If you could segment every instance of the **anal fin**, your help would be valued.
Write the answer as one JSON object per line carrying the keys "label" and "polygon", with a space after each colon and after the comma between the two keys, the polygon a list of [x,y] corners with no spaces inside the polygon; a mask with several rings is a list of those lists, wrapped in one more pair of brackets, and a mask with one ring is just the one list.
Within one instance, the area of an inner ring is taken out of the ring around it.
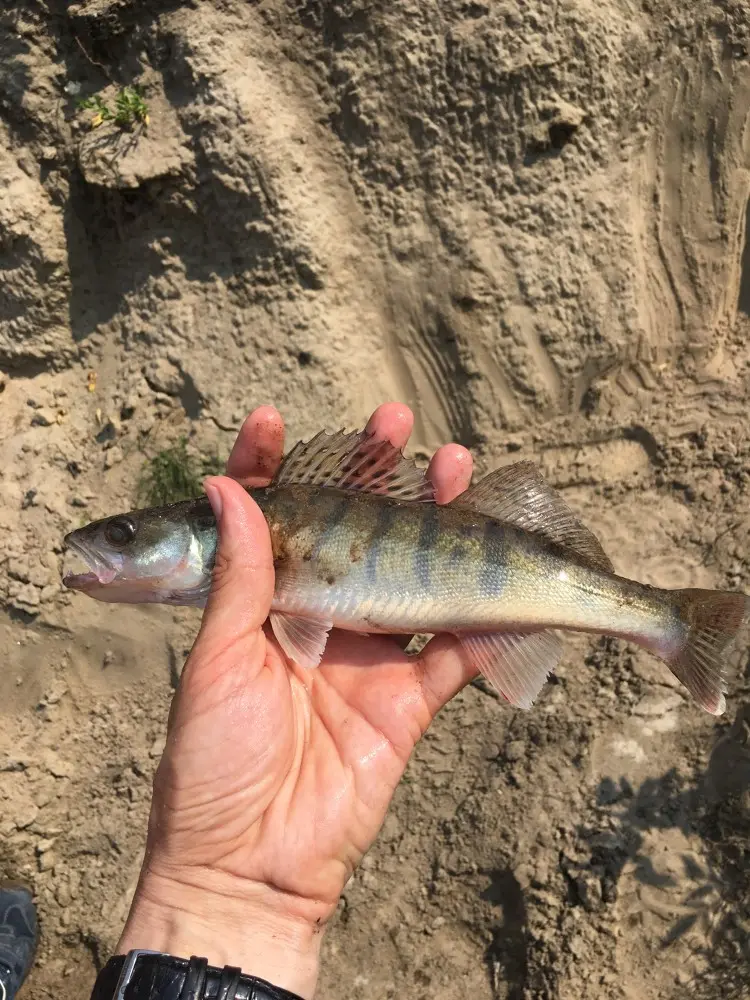
{"label": "anal fin", "polygon": [[332,622],[294,616],[272,611],[270,615],[270,621],[275,637],[287,657],[302,667],[310,669],[318,666],[325,649]]}
{"label": "anal fin", "polygon": [[530,709],[562,655],[563,644],[559,634],[549,629],[529,633],[507,632],[461,635],[459,639],[476,667],[493,687],[511,704],[519,708]]}

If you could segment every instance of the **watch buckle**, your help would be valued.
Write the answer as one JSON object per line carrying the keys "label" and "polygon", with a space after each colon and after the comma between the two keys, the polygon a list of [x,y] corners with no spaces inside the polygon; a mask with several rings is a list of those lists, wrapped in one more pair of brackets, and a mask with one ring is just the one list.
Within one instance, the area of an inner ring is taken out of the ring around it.
{"label": "watch buckle", "polygon": [[141,956],[148,955],[157,955],[161,952],[142,949],[135,949],[128,952],[124,963],[122,969],[114,996],[114,1000],[125,1000],[125,992],[133,977],[137,961]]}

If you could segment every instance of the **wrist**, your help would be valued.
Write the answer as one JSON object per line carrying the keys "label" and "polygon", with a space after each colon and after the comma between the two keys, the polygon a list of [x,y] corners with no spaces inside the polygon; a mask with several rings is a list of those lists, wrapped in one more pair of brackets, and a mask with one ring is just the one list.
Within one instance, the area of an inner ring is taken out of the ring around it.
{"label": "wrist", "polygon": [[320,949],[324,924],[322,919],[303,914],[288,906],[281,893],[269,886],[249,882],[223,872],[194,870],[188,879],[146,871],[142,874],[118,948],[118,953],[126,953],[132,949],[147,949],[185,958],[195,955],[206,957],[211,966],[239,966],[245,974],[258,977],[309,1000],[314,994],[318,974]]}

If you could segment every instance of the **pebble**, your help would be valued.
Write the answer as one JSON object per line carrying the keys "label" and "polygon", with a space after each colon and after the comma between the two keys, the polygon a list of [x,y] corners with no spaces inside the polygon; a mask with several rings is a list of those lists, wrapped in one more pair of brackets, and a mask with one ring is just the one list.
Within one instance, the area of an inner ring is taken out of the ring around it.
{"label": "pebble", "polygon": [[52,790],[48,785],[41,786],[34,792],[34,802],[38,809],[43,809],[53,798]]}
{"label": "pebble", "polygon": [[23,586],[14,594],[10,595],[10,604],[15,607],[21,610],[36,610],[40,604],[40,593],[34,585],[29,583]]}
{"label": "pebble", "polygon": [[153,361],[145,367],[143,374],[148,384],[154,391],[164,393],[169,396],[178,396],[183,386],[183,378],[180,370],[166,359],[162,358]]}
{"label": "pebble", "polygon": [[107,469],[112,468],[113,466],[122,462],[124,456],[122,450],[118,445],[115,445],[106,451],[104,459],[104,468]]}
{"label": "pebble", "polygon": [[53,598],[58,594],[60,589],[59,585],[55,582],[48,585],[42,588],[40,594],[40,602],[45,603]]}
{"label": "pebble", "polygon": [[48,849],[44,854],[40,855],[38,865],[41,872],[52,870],[51,869],[56,865],[57,859],[54,851]]}
{"label": "pebble", "polygon": [[119,421],[107,416],[95,436],[96,440],[101,444],[114,441],[120,429]]}
{"label": "pebble", "polygon": [[132,418],[137,407],[137,397],[133,396],[129,396],[123,403],[120,410],[120,419],[126,421]]}
{"label": "pebble", "polygon": [[49,568],[37,562],[31,563],[29,573],[28,582],[39,588],[43,588],[49,585],[52,581],[52,574]]}
{"label": "pebble", "polygon": [[59,905],[63,907],[69,906],[72,900],[70,888],[67,882],[61,882],[56,888],[55,893],[55,897]]}
{"label": "pebble", "polygon": [[[0,763],[0,772],[20,772],[26,770],[28,764],[28,760],[17,757],[9,757]],[[23,677],[16,677],[16,684],[19,685],[23,682]]]}
{"label": "pebble", "polygon": [[657,693],[650,692],[643,697],[640,701],[633,709],[633,714],[639,716],[648,718],[661,717],[681,707],[684,703],[683,699],[678,692],[664,696]]}
{"label": "pebble", "polygon": [[52,752],[47,752],[43,758],[44,765],[47,771],[55,777],[60,778],[72,776],[74,768],[70,762],[60,759],[57,755]]}
{"label": "pebble", "polygon": [[574,935],[571,939],[568,945],[569,952],[577,959],[582,959],[586,951],[585,943],[580,935]]}
{"label": "pebble", "polygon": [[68,689],[67,685],[62,682],[60,682],[53,686],[45,696],[45,700],[48,705],[53,705],[58,703],[64,696],[67,693]]}
{"label": "pebble", "polygon": [[34,426],[53,426],[57,421],[56,415],[52,410],[45,408],[41,408],[36,410],[31,419],[31,424]]}
{"label": "pebble", "polygon": [[31,801],[22,802],[15,806],[14,811],[14,823],[16,828],[20,830],[26,829],[33,824],[39,813],[39,808]]}
{"label": "pebble", "polygon": [[602,891],[600,878],[592,871],[583,871],[578,876],[575,881],[577,893],[582,904],[587,911],[592,912],[598,909],[602,903]]}
{"label": "pebble", "polygon": [[399,818],[394,811],[389,811],[381,829],[380,838],[384,842],[392,842],[400,840],[403,833],[402,826]]}
{"label": "pebble", "polygon": [[9,559],[7,566],[7,571],[10,576],[24,583],[30,583],[37,587],[43,587],[49,584],[52,578],[51,569],[37,561],[31,561],[26,555]]}
{"label": "pebble", "polygon": [[29,561],[27,556],[10,557],[7,562],[6,567],[8,575],[24,582],[29,582]]}

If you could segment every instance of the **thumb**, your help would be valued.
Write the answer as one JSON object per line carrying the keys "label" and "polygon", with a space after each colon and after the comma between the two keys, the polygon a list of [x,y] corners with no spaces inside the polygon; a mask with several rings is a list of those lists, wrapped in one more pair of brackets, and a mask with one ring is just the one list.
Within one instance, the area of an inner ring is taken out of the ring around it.
{"label": "thumb", "polygon": [[201,627],[201,641],[215,643],[220,650],[250,632],[259,630],[269,614],[274,588],[273,556],[268,526],[260,509],[244,488],[232,479],[222,476],[208,478],[203,485],[217,521],[218,537],[212,584]]}

